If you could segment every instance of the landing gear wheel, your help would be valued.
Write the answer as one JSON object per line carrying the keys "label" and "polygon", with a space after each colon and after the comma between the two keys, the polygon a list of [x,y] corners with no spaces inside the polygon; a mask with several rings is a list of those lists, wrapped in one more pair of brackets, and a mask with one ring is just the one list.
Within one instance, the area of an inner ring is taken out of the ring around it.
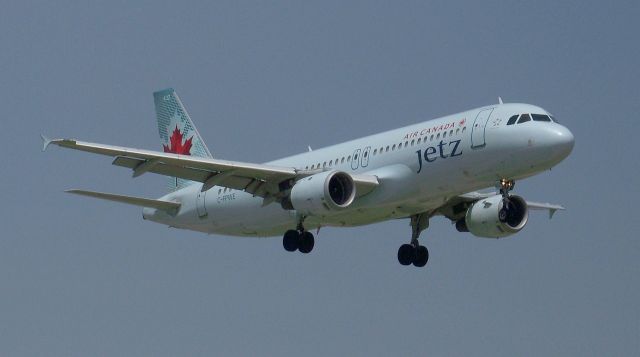
{"label": "landing gear wheel", "polygon": [[298,250],[300,241],[300,234],[298,231],[294,230],[289,230],[284,234],[283,239],[283,246],[286,251],[293,252],[297,250]]}
{"label": "landing gear wheel", "polygon": [[427,263],[429,258],[429,254],[428,249],[424,246],[417,246],[415,256],[413,261],[413,265],[417,267],[424,267]]}
{"label": "landing gear wheel", "polygon": [[416,250],[414,246],[409,244],[404,244],[399,248],[398,253],[398,260],[401,265],[407,266],[411,264],[413,262],[416,255]]}
{"label": "landing gear wheel", "polygon": [[314,244],[314,237],[312,233],[305,231],[300,235],[299,246],[298,248],[300,252],[305,254],[309,253],[313,250]]}

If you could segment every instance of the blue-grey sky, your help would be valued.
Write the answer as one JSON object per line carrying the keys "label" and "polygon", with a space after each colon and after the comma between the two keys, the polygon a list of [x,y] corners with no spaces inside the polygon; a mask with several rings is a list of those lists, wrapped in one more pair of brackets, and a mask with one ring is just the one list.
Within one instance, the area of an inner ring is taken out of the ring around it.
{"label": "blue-grey sky", "polygon": [[[112,1],[104,2],[4,2],[0,12],[0,94],[4,108],[1,123],[2,236],[0,244],[0,356],[170,355],[279,355],[591,356],[640,354],[640,255],[637,133],[640,108],[639,1],[379,2],[224,1],[195,3],[160,1]],[[82,188],[155,197],[165,192],[164,177],[148,175],[132,180],[129,171],[110,165],[111,159],[56,148],[40,153],[39,133],[160,150],[151,92],[166,87],[176,88],[216,158],[261,162],[385,130],[496,102],[499,94],[506,101],[533,103],[553,112],[577,137],[573,154],[553,170],[517,184],[516,192],[530,200],[562,203],[569,209],[550,220],[536,212],[523,232],[507,240],[485,240],[456,232],[448,221],[436,217],[421,238],[432,254],[427,269],[401,267],[396,260],[397,247],[411,238],[407,220],[357,228],[321,230],[312,255],[285,253],[279,239],[239,239],[175,230],[143,221],[138,208],[67,195],[63,189]]]}

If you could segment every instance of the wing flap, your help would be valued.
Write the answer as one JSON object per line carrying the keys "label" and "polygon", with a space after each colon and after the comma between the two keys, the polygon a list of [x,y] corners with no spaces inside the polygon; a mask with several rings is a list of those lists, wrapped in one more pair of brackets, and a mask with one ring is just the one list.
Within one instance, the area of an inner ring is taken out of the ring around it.
{"label": "wing flap", "polygon": [[[207,170],[185,167],[179,167],[168,165],[162,162],[158,162],[146,172],[149,172],[167,176],[176,177],[193,181],[203,182],[207,180],[208,177],[216,173]],[[112,164],[117,166],[129,168],[133,170],[149,161],[130,157],[119,156],[114,159]]]}
{"label": "wing flap", "polygon": [[65,192],[84,196],[106,200],[133,205],[158,209],[172,214],[178,211],[181,205],[180,203],[168,201],[144,198],[115,194],[92,191],[73,189],[65,191]]}

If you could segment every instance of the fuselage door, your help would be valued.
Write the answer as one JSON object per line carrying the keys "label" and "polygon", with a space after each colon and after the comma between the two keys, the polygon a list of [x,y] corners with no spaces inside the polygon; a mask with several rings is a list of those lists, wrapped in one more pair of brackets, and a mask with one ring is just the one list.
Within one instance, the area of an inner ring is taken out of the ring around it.
{"label": "fuselage door", "polygon": [[206,199],[206,192],[208,191],[202,192],[198,191],[197,198],[196,207],[198,216],[201,218],[206,217],[207,215],[205,197]]}
{"label": "fuselage door", "polygon": [[368,146],[364,149],[361,159],[361,163],[360,164],[363,168],[368,166],[371,148],[372,147]]}
{"label": "fuselage door", "polygon": [[471,141],[471,148],[477,148],[482,147],[486,145],[485,138],[485,129],[491,114],[494,108],[489,108],[491,109],[486,109],[479,112],[475,120],[472,128]]}
{"label": "fuselage door", "polygon": [[351,160],[351,167],[353,170],[357,170],[359,167],[361,156],[360,158],[361,150],[362,149],[358,149],[354,151],[353,156]]}

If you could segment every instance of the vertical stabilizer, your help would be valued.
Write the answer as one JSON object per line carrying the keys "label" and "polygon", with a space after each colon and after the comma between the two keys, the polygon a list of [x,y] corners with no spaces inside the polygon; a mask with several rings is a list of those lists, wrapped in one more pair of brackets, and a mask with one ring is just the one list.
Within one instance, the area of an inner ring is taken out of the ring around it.
{"label": "vertical stabilizer", "polygon": [[[154,92],[154,101],[159,133],[163,147],[164,152],[207,158],[212,158],[211,154],[192,121],[174,89],[171,88]],[[173,191],[184,187],[192,183],[186,180],[175,178],[171,178],[170,187]]]}

